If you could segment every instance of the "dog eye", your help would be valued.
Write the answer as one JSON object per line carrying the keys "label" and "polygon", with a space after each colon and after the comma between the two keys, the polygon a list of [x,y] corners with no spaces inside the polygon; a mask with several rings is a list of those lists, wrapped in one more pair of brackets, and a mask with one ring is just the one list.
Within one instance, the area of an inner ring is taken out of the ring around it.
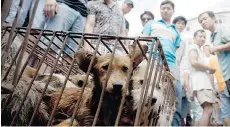
{"label": "dog eye", "polygon": [[127,72],[128,68],[129,67],[123,66],[122,69],[124,72]]}
{"label": "dog eye", "polygon": [[104,66],[101,67],[105,70],[108,70],[108,65],[106,65]]}

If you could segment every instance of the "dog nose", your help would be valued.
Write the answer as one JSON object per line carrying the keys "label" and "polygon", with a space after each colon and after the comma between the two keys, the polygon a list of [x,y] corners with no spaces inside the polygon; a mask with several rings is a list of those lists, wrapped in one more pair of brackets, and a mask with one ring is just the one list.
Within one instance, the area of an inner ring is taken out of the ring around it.
{"label": "dog nose", "polygon": [[113,83],[113,88],[119,90],[122,88],[122,83],[120,82],[115,82],[117,83]]}

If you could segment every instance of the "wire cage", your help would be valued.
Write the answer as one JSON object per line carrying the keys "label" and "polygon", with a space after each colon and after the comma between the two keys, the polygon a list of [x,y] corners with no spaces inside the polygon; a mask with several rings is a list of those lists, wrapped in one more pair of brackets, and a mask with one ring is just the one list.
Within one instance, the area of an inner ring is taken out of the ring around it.
{"label": "wire cage", "polygon": [[[78,33],[66,31],[56,31],[40,29],[32,29],[31,24],[33,21],[33,15],[36,10],[37,2],[34,9],[28,27],[16,27],[17,16],[12,26],[2,26],[2,40],[1,83],[2,125],[21,125],[25,126],[30,125],[46,125],[51,126],[56,125],[93,126],[97,125],[134,126],[142,125],[146,126],[165,125],[170,125],[175,108],[176,100],[175,89],[173,84],[173,80],[169,75],[169,69],[159,39],[152,37],[139,37],[135,38],[83,33]],[[113,88],[112,92],[107,91],[111,80],[120,80],[124,82],[118,84],[119,88],[118,92]],[[146,54],[147,50],[142,46],[147,43],[151,45],[148,51],[154,51],[150,56]],[[83,50],[83,43],[87,43],[92,50],[87,52]],[[115,72],[121,76],[111,79],[116,67],[121,70]],[[67,41],[73,41],[77,48],[73,48]],[[128,49],[127,43],[132,43],[133,49]],[[100,50],[101,46],[108,53],[102,53]],[[104,73],[98,70],[98,66],[102,68]],[[69,55],[66,49],[70,52],[76,55]],[[106,61],[107,65],[99,65]],[[115,64],[119,62],[119,67]],[[137,59],[141,56],[142,59]],[[123,84],[122,88],[119,87]]]}

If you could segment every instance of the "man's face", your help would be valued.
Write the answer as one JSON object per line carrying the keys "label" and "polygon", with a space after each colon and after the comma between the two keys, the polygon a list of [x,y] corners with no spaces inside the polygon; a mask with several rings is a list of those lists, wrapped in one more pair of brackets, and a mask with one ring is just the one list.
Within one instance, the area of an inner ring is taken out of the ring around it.
{"label": "man's face", "polygon": [[171,5],[169,4],[165,4],[161,6],[160,9],[161,16],[163,20],[170,20],[174,12],[174,11]]}
{"label": "man's face", "polygon": [[208,30],[214,26],[215,22],[215,18],[211,18],[207,13],[205,13],[201,15],[198,20],[202,27],[204,29]]}
{"label": "man's face", "polygon": [[142,17],[141,22],[142,20],[142,24],[144,27],[146,23],[150,20],[152,20],[151,16],[147,14],[144,14]]}
{"label": "man's face", "polygon": [[194,42],[200,46],[200,47],[203,46],[206,40],[206,33],[204,32],[198,32],[197,36],[195,37],[194,38]]}
{"label": "man's face", "polygon": [[132,5],[125,3],[124,2],[122,9],[124,14],[125,14],[129,13],[132,9]]}
{"label": "man's face", "polygon": [[185,29],[185,22],[183,20],[179,20],[181,21],[176,22],[175,26],[178,31],[181,32]]}

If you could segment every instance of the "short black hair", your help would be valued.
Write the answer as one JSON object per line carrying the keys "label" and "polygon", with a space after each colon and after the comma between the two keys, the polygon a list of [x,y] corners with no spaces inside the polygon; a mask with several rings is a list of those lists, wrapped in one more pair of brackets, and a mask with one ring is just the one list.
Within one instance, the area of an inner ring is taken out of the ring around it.
{"label": "short black hair", "polygon": [[173,20],[173,24],[175,24],[180,21],[184,21],[186,27],[187,23],[187,21],[185,17],[181,16],[179,16],[177,17]]}
{"label": "short black hair", "polygon": [[150,16],[153,21],[154,19],[154,15],[149,11],[143,11],[145,12],[140,15],[140,19],[142,19],[142,18],[145,14]]}
{"label": "short black hair", "polygon": [[201,33],[206,32],[202,29],[197,30],[194,34],[194,38],[195,37],[199,34],[197,33]]}
{"label": "short black hair", "polygon": [[161,3],[160,8],[162,5],[169,4],[172,6],[173,10],[174,10],[175,5],[172,1],[168,0],[165,0]]}
{"label": "short black hair", "polygon": [[215,18],[215,15],[213,11],[206,11],[202,13],[198,16],[198,21],[199,19],[199,17],[204,14],[208,14],[210,16],[208,17]]}

